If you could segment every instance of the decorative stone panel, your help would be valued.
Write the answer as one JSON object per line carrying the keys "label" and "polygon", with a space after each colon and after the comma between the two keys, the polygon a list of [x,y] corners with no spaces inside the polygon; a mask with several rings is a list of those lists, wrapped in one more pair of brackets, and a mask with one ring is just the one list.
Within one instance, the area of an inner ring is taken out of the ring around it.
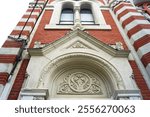
{"label": "decorative stone panel", "polygon": [[76,72],[63,79],[63,82],[59,84],[61,85],[58,86],[58,89],[57,94],[68,94],[81,95],[81,94],[83,95],[87,94],[85,95],[102,95],[103,93],[101,88],[101,84],[99,80],[93,77],[88,75],[88,74],[80,72]]}

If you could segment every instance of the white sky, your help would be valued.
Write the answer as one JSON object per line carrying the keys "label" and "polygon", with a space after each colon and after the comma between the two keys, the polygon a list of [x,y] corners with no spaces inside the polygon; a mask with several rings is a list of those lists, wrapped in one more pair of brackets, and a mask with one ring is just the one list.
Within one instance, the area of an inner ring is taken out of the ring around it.
{"label": "white sky", "polygon": [[1,0],[0,11],[0,48],[4,42],[7,38],[7,37],[15,27],[16,25],[19,21],[26,11],[28,7],[30,1],[31,2],[35,0]]}

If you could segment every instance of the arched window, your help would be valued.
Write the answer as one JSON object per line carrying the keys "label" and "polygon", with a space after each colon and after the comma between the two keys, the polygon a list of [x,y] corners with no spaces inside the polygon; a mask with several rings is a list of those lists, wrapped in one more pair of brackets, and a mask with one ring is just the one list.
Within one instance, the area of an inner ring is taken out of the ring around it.
{"label": "arched window", "polygon": [[81,20],[81,24],[94,24],[93,14],[92,13],[91,9],[89,9],[83,8],[85,9],[81,9],[80,14]]}
{"label": "arched window", "polygon": [[69,8],[64,8],[66,9],[63,9],[61,13],[60,24],[73,24],[74,22],[74,16],[73,9]]}

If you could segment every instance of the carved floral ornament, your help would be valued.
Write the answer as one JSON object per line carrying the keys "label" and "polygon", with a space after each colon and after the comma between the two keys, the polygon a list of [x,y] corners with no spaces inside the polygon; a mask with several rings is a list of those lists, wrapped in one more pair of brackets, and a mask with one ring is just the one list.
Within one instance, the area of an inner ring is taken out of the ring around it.
{"label": "carved floral ornament", "polygon": [[91,94],[98,95],[102,95],[103,93],[101,89],[101,85],[99,80],[93,77],[88,75],[88,74],[80,72],[75,72],[77,73],[74,73],[70,75],[69,76],[64,78],[62,83],[60,83],[60,86],[59,84],[57,94],[76,94],[74,95],[83,94],[81,95],[85,94],[87,95]]}
{"label": "carved floral ornament", "polygon": [[[41,75],[38,81],[37,88],[44,88],[46,85],[46,80],[47,78],[48,80],[52,67],[53,69],[55,64],[61,62],[59,61],[63,61],[63,62],[69,58],[70,60],[74,58],[80,57],[84,57],[85,59],[89,59],[93,61],[98,62],[102,67],[103,70],[107,72],[107,75],[108,73],[111,81],[112,79],[115,90],[116,89],[124,89],[125,86],[124,85],[120,75],[118,72],[110,63],[103,59],[95,55],[94,55],[87,53],[71,53],[69,54],[63,55],[56,58],[49,63],[45,66],[41,73]],[[84,89],[84,90],[87,88],[83,88],[77,89],[79,88],[79,86],[76,90],[73,85],[70,85],[75,81],[74,76],[77,75],[76,73],[70,76],[70,80],[65,83],[68,83],[69,87],[73,90],[80,91],[78,92],[83,91],[80,89]],[[89,79],[89,76],[84,74],[81,75],[83,75],[85,79]],[[90,83],[88,88],[92,85],[92,83],[91,85]],[[64,78],[64,84],[66,80]],[[80,81],[81,80],[78,80],[78,84]],[[77,84],[76,85],[77,87]]]}

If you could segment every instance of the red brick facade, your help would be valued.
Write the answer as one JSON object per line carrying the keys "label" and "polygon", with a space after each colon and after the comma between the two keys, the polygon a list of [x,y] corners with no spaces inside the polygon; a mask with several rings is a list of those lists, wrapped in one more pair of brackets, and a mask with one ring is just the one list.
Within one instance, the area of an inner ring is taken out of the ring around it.
{"label": "red brick facade", "polygon": [[30,48],[33,48],[34,44],[35,41],[39,41],[43,44],[50,43],[64,36],[69,30],[48,30],[44,29],[44,28],[47,23],[48,25],[52,14],[52,11],[48,10],[50,11],[45,11],[39,25],[33,38],[31,43]]}
{"label": "red brick facade", "polygon": [[13,41],[6,40],[2,46],[2,47],[9,48],[19,48],[23,45],[22,44],[21,42]]}
{"label": "red brick facade", "polygon": [[123,45],[124,49],[128,50],[127,49],[127,47],[123,39],[123,38],[120,33],[111,15],[109,11],[106,11],[102,10],[103,15],[107,24],[112,26],[110,27],[113,29],[109,30],[87,30],[91,35],[98,39],[107,44],[115,44],[117,42],[121,42]]}
{"label": "red brick facade", "polygon": [[0,55],[0,63],[15,63],[16,59],[17,56],[15,55]]}
{"label": "red brick facade", "polygon": [[148,88],[146,83],[139,69],[138,68],[138,67],[135,62],[136,61],[129,61],[130,64],[133,70],[134,78],[135,82],[136,80],[137,85],[141,91],[143,98],[143,99],[148,100],[150,100],[150,92],[149,88]]}
{"label": "red brick facade", "polygon": [[27,59],[23,60],[23,61],[19,70],[16,78],[10,93],[8,99],[9,100],[17,100],[18,97],[23,84],[25,77],[26,73],[26,69],[28,65],[29,60]]}
{"label": "red brick facade", "polygon": [[[39,0],[40,4],[42,4],[42,7],[37,7],[35,8],[32,6],[29,7],[26,12],[16,26],[16,28],[11,32],[10,36],[5,42],[2,47],[4,49],[12,48],[16,49],[17,48],[21,50],[22,46],[23,47],[23,51],[20,56],[20,59],[21,65],[18,69],[17,75],[16,77],[8,98],[10,100],[17,100],[22,87],[25,80],[26,70],[28,66],[28,64],[30,60],[30,55],[28,55],[28,59],[24,58],[23,54],[26,52],[26,48],[34,48],[34,45],[36,41],[42,42],[40,43],[43,44],[49,44],[56,41],[65,36],[69,32],[73,30],[69,29],[45,29],[45,26],[49,24],[51,17],[52,19],[53,12],[54,12],[52,8],[48,8],[46,11],[44,6],[48,3],[51,3],[55,0]],[[145,34],[145,31],[143,36],[138,38],[138,35],[134,40],[134,35],[143,30],[149,30],[150,28],[150,24],[139,23],[135,22],[136,23],[133,27],[128,25],[135,21],[147,22],[147,21],[144,16],[140,14],[132,4],[127,2],[121,2],[111,7],[110,5],[110,10],[106,9],[105,10],[101,9],[101,12],[105,20],[106,24],[111,26],[111,29],[87,29],[83,30],[85,31],[90,35],[108,45],[115,45],[117,41],[118,42],[122,42],[124,50],[130,50],[125,42],[124,36],[122,36],[121,32],[117,25],[122,26],[124,33],[128,37],[128,41],[131,41],[132,45],[136,52],[135,52],[141,61],[145,68],[145,72],[147,67],[150,62],[150,52],[144,53],[143,51],[141,59],[139,54],[138,56],[138,50],[144,46],[150,43],[150,34]],[[133,71],[135,81],[137,85],[140,90],[144,100],[150,100],[150,93],[149,88],[145,79],[137,65],[133,57],[133,60],[127,60],[127,63],[129,63]],[[0,64],[4,66],[6,64],[10,64],[14,65],[18,56],[20,55],[16,54],[17,55],[10,54],[0,54]],[[8,82],[9,73],[0,71],[0,84],[4,85]],[[115,13],[113,15],[117,17],[116,18],[120,24],[119,24],[114,20],[112,15],[111,13]],[[100,2],[106,5],[106,1],[102,0],[97,0]],[[23,39],[24,40],[16,40],[21,37],[22,35]],[[25,42],[28,44],[23,46],[23,41],[27,41]],[[149,8],[148,10],[146,6],[145,8],[148,13],[149,13]],[[24,27],[24,28],[27,27],[27,29],[23,30],[20,29]],[[30,14],[32,12],[35,14]],[[15,39],[10,39],[12,38],[17,38]],[[36,0],[34,0],[35,4]],[[109,11],[112,10],[112,12]],[[148,49],[150,48],[145,48]]]}
{"label": "red brick facade", "polygon": [[5,85],[6,84],[8,80],[9,74],[5,72],[4,74],[4,72],[0,72],[0,84]]}

